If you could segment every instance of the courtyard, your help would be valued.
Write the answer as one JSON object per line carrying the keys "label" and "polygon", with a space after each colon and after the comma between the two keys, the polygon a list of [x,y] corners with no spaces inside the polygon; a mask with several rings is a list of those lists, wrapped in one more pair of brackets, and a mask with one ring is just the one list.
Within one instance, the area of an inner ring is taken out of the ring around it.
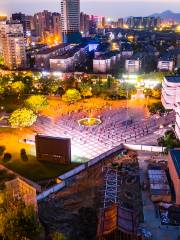
{"label": "courtyard", "polygon": [[[175,117],[171,114],[157,118],[150,116],[147,107],[146,100],[118,100],[114,101],[104,100],[101,98],[94,98],[82,100],[76,103],[68,105],[55,96],[48,99],[50,105],[38,115],[37,121],[31,128],[16,129],[8,127],[0,127],[0,146],[5,146],[6,150],[5,151],[11,154],[12,158],[9,162],[5,163],[1,159],[1,163],[16,172],[30,179],[37,181],[54,178],[71,169],[78,164],[86,162],[123,143],[130,143],[135,144],[141,142],[144,144],[155,144],[158,136],[156,133],[162,125],[166,126],[172,122]],[[40,134],[66,138],[71,138],[72,156],[72,163],[68,166],[38,162],[36,159],[36,155],[34,139],[36,134]],[[89,117],[94,117],[101,120],[101,124],[90,126],[86,126],[80,125],[78,121],[83,118],[87,118]],[[25,149],[28,156],[28,162],[23,162],[20,158],[20,153],[21,149]],[[4,124],[4,119],[0,124]]]}

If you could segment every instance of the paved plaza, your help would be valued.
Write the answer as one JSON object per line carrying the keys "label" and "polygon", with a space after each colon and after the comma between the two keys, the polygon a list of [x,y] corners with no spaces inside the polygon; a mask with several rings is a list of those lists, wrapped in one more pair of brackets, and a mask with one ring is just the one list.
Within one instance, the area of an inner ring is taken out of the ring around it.
{"label": "paved plaza", "polygon": [[[169,113],[168,115],[157,118],[147,116],[145,109],[145,107],[140,106],[127,108],[123,107],[120,108],[107,105],[103,106],[104,107],[92,112],[88,112],[83,109],[79,110],[75,110],[60,116],[55,119],[41,116],[38,120],[34,127],[36,133],[52,136],[70,138],[72,145],[72,161],[85,162],[96,157],[109,150],[123,143],[142,144],[154,144],[159,136],[159,130],[166,127],[170,124],[174,122],[174,113]],[[89,117],[91,115],[101,119],[102,124],[95,126],[87,127],[89,126],[79,126],[78,120],[85,117]]]}

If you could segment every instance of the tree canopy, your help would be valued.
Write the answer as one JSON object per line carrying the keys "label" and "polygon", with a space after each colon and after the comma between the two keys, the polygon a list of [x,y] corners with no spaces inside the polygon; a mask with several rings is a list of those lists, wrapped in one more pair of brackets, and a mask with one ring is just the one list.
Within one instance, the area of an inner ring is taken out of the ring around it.
{"label": "tree canopy", "polygon": [[13,82],[11,85],[11,89],[13,93],[18,94],[22,93],[23,92],[25,88],[25,84],[21,81],[15,81],[17,82]]}
{"label": "tree canopy", "polygon": [[51,236],[52,240],[66,240],[65,236],[64,235],[64,234],[57,232],[55,232],[51,234]]}
{"label": "tree canopy", "polygon": [[83,83],[82,85],[81,83],[80,90],[81,94],[84,98],[89,97],[93,96],[92,95],[92,89],[91,85],[87,83]]}
{"label": "tree canopy", "polygon": [[48,106],[48,102],[46,97],[41,95],[32,95],[34,96],[30,96],[25,102],[25,105],[26,107],[31,109],[32,110],[36,113],[45,108]]}
{"label": "tree canopy", "polygon": [[71,103],[71,104],[76,102],[80,100],[81,100],[81,95],[79,91],[75,89],[69,89],[69,91],[68,89],[62,97],[62,99],[64,102]]}
{"label": "tree canopy", "polygon": [[23,108],[19,109],[18,109],[13,112],[10,116],[8,120],[8,121],[12,127],[21,128],[25,127],[29,127],[32,126],[35,121],[36,121],[37,117],[31,109]]}

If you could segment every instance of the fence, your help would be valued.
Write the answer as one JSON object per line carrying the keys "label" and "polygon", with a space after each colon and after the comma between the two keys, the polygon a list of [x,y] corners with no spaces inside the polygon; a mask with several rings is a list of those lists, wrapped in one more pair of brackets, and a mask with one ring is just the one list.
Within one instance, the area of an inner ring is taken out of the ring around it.
{"label": "fence", "polygon": [[69,171],[64,174],[57,177],[63,181],[61,183],[54,186],[46,190],[37,196],[37,200],[40,201],[48,197],[50,194],[58,192],[60,190],[66,186],[66,181],[67,179],[72,177],[76,175],[94,165],[98,163],[102,160],[111,155],[119,151],[124,149],[124,148],[123,144],[120,144],[120,145],[106,152],[95,158],[90,160],[89,162],[82,164],[74,169]]}
{"label": "fence", "polygon": [[144,151],[155,152],[163,153],[164,152],[166,148],[157,146],[140,145],[128,144],[124,144],[124,146],[128,149],[140,151]]}
{"label": "fence", "polygon": [[65,182],[61,182],[63,183],[57,184],[54,186],[50,188],[45,191],[44,191],[40,194],[37,196],[37,201],[40,201],[48,197],[50,194],[58,192],[60,190],[65,187]]}

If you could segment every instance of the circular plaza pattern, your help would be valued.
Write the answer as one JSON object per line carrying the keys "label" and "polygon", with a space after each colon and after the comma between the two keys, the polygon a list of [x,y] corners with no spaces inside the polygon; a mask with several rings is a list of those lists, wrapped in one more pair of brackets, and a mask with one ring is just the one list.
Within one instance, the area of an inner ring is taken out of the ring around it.
{"label": "circular plaza pattern", "polygon": [[79,125],[86,126],[90,127],[100,125],[102,123],[100,119],[98,118],[90,117],[86,117],[88,118],[83,118],[79,120],[78,121]]}

